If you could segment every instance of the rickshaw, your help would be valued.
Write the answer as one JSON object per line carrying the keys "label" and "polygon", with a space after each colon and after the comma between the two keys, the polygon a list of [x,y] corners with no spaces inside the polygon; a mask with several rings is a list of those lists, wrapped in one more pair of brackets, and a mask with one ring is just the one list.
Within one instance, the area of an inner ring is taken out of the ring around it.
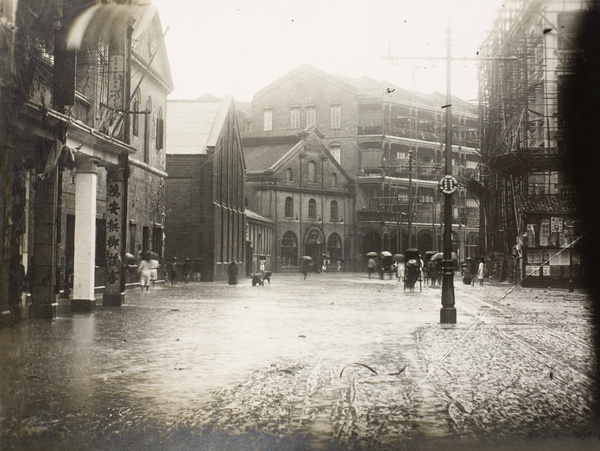
{"label": "rickshaw", "polygon": [[404,290],[408,289],[413,290],[417,281],[419,282],[420,292],[422,289],[422,263],[420,254],[417,249],[407,249],[405,253],[405,261],[404,284]]}

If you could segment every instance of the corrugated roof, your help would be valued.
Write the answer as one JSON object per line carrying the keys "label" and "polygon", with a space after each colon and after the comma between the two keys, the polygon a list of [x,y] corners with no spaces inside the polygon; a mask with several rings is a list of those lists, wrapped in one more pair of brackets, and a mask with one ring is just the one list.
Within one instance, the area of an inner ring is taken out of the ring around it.
{"label": "corrugated roof", "polygon": [[268,170],[286,154],[299,141],[288,141],[290,142],[276,143],[264,143],[255,145],[249,144],[243,144],[244,157],[246,162],[246,168],[248,173],[253,172],[262,172]]}
{"label": "corrugated roof", "polygon": [[217,117],[223,102],[181,101],[168,101],[167,149],[166,150],[167,154],[205,154],[208,142]]}
{"label": "corrugated roof", "polygon": [[542,194],[538,195],[530,196],[526,198],[520,197],[517,198],[517,208],[519,212],[524,213],[551,214],[556,215],[572,215],[575,210],[573,199],[569,196],[561,195],[547,195]]}
{"label": "corrugated roof", "polygon": [[253,219],[259,221],[270,223],[271,223],[275,222],[271,219],[260,215],[247,208],[245,210],[245,214],[248,219]]}

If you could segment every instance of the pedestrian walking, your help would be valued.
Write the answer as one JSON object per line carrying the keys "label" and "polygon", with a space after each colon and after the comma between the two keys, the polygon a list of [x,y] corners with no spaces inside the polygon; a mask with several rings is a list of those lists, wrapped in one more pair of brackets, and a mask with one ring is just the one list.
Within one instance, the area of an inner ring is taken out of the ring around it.
{"label": "pedestrian walking", "polygon": [[167,268],[167,272],[170,282],[172,286],[177,283],[178,272],[177,263],[178,265],[177,259],[178,258],[174,257],[172,262],[170,262]]}
{"label": "pedestrian walking", "polygon": [[483,286],[484,275],[485,271],[485,267],[483,259],[481,259],[479,264],[478,267],[477,278],[479,281],[480,286]]}
{"label": "pedestrian walking", "polygon": [[261,258],[259,260],[259,272],[263,273],[264,274],[266,270],[265,267],[265,260]]}
{"label": "pedestrian walking", "polygon": [[150,280],[153,288],[154,286],[155,288],[155,284],[158,279],[158,271],[160,264],[158,259],[158,255],[154,252],[151,252],[150,255],[151,271]]}
{"label": "pedestrian walking", "polygon": [[377,266],[377,263],[374,258],[370,257],[367,263],[368,276],[369,278],[370,279]]}
{"label": "pedestrian walking", "polygon": [[397,282],[399,285],[402,281],[404,276],[404,263],[400,261],[397,261],[396,264],[396,272]]}
{"label": "pedestrian walking", "polygon": [[184,284],[185,282],[186,284],[190,277],[192,270],[191,260],[187,257],[183,265],[183,272]]}
{"label": "pedestrian walking", "polygon": [[302,272],[304,276],[304,280],[306,280],[310,265],[310,261],[306,260],[303,260],[301,266],[301,272]]}
{"label": "pedestrian walking", "polygon": [[149,259],[149,256],[147,252],[142,253],[142,259],[138,267],[138,270],[140,274],[140,287],[143,293],[145,287],[147,293],[149,291],[150,281],[151,277],[152,265]]}
{"label": "pedestrian walking", "polygon": [[230,265],[228,267],[228,281],[229,285],[235,285],[237,284],[238,272],[238,266],[235,258],[232,258]]}

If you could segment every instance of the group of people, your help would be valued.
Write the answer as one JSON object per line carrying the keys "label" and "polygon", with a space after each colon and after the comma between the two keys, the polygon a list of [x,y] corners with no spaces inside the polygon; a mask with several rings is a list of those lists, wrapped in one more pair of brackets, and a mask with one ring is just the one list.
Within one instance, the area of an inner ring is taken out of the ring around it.
{"label": "group of people", "polygon": [[[144,251],[141,255],[141,260],[137,266],[137,270],[139,274],[140,287],[142,291],[149,291],[150,286],[154,287],[158,277],[158,271],[160,264],[157,255],[152,252]],[[165,269],[165,278],[172,286],[178,282],[180,271],[182,275],[185,284],[192,279],[199,280],[200,276],[200,272],[193,266],[192,262],[188,257],[181,265],[176,257],[166,264]]]}

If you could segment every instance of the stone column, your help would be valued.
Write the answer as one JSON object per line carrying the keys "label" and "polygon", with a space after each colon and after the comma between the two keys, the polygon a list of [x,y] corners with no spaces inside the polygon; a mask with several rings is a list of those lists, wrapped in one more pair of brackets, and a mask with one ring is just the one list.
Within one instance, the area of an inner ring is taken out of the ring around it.
{"label": "stone column", "polygon": [[57,287],[56,283],[57,261],[56,253],[57,239],[57,207],[59,186],[57,168],[45,179],[39,180],[35,187],[33,247],[32,267],[28,270],[32,272],[29,278],[31,285],[32,304],[29,310],[29,317],[51,319],[56,317],[58,305],[56,301]]}
{"label": "stone column", "polygon": [[90,311],[96,304],[94,291],[95,279],[95,254],[96,232],[96,204],[97,182],[97,168],[95,163],[87,162],[77,166],[75,177],[75,197],[74,266],[73,297],[71,305],[73,311]]}
{"label": "stone column", "polygon": [[126,262],[124,258],[126,242],[126,180],[123,167],[114,169],[108,169],[107,182],[106,243],[106,270],[105,291],[103,297],[103,305],[119,306],[123,304],[125,295],[125,275],[124,270]]}

